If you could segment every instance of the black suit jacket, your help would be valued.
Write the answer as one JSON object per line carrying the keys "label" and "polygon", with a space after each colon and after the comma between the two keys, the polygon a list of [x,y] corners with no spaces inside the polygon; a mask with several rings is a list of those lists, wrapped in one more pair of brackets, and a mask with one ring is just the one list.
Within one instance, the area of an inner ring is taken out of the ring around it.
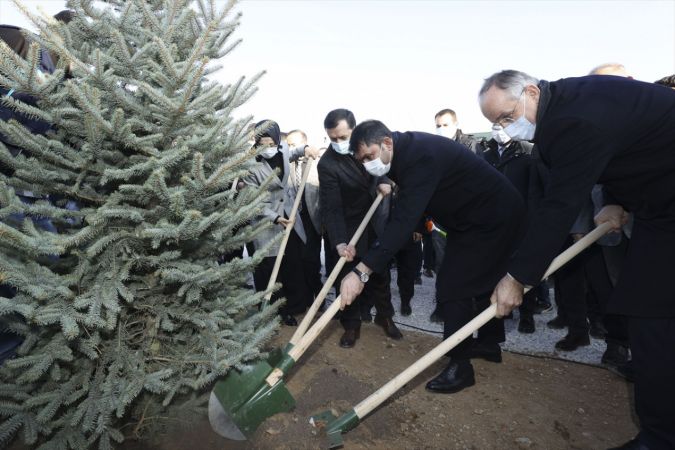
{"label": "black suit jacket", "polygon": [[[627,258],[641,262],[629,271],[624,268],[622,278],[626,284],[615,289],[615,311],[633,315],[675,315],[675,299],[669,284],[675,269],[675,173],[675,91],[665,87],[614,76],[588,76],[541,84],[543,94],[540,99],[535,138],[542,161],[549,169],[546,191],[534,215],[523,243],[509,265],[509,271],[516,279],[527,284],[536,284],[560,248],[583,204],[589,197],[594,184],[603,184],[613,199],[607,203],[619,203],[635,216],[635,235]],[[638,251],[651,253],[638,255]]]}
{"label": "black suit jacket", "polygon": [[[327,231],[332,251],[337,244],[349,242],[376,197],[376,184],[379,180],[369,175],[362,164],[357,162],[351,155],[340,155],[329,147],[320,159],[317,167],[319,178],[319,193],[323,223]],[[382,205],[377,211],[356,247],[358,256],[364,255],[369,247],[376,241],[376,232],[379,225],[386,221],[387,210]]]}
{"label": "black suit jacket", "polygon": [[524,212],[523,202],[515,188],[498,172],[482,159],[454,141],[439,136],[418,132],[395,133],[393,134],[394,148],[392,164],[388,177],[398,185],[399,192],[394,209],[377,248],[371,249],[362,261],[370,268],[378,271],[383,269],[387,263],[409,239],[420,219],[425,212],[447,232],[445,257],[437,278],[437,297],[440,302],[471,297],[488,292],[504,274],[510,251],[515,246]]}

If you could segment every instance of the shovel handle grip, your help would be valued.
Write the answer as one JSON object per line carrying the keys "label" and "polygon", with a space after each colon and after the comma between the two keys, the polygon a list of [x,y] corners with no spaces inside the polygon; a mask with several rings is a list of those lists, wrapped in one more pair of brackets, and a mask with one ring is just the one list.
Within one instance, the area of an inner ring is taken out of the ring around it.
{"label": "shovel handle grip", "polygon": [[[473,319],[425,355],[356,406],[353,408],[359,418],[363,418],[416,376],[423,371],[490,320],[496,316],[496,304],[492,304]],[[543,277],[545,279],[594,242],[611,230],[611,225],[606,223],[599,226],[566,250],[553,260]]]}
{"label": "shovel handle grip", "polygon": [[262,309],[266,308],[273,294],[272,289],[276,281],[287,243],[291,232],[295,223],[297,211],[301,202],[304,189],[311,167],[313,160],[309,158],[299,186],[296,195],[291,212],[289,217],[290,221],[285,228],[283,237],[278,251],[270,278],[266,290],[268,291],[264,298]]}
{"label": "shovel handle grip", "polygon": [[[346,262],[346,257],[340,257],[316,298],[293,335],[290,342],[293,346],[296,346],[307,330],[326,296],[333,285],[335,281]],[[380,192],[378,194],[350,241],[348,245],[354,246],[356,245],[379,205],[384,197]]]}

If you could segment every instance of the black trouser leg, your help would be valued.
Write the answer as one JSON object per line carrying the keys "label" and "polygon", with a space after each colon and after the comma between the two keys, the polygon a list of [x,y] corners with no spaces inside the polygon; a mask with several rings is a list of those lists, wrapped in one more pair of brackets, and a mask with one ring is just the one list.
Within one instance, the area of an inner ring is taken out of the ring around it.
{"label": "black trouser leg", "polygon": [[[446,339],[453,334],[471,320],[475,316],[474,311],[474,303],[472,298],[455,300],[438,303],[444,320],[444,330],[443,339]],[[469,360],[470,354],[473,343],[473,337],[469,336],[468,338],[461,342],[446,354],[453,359],[462,360]]]}
{"label": "black trouser leg", "polygon": [[[503,319],[493,318],[478,330],[477,338],[476,340],[485,344],[493,344],[505,342],[505,332]],[[479,296],[474,299],[474,313],[470,319],[472,319],[490,306],[490,293]]]}
{"label": "black trouser leg", "polygon": [[521,318],[524,317],[533,317],[537,298],[537,293],[536,289],[532,289],[523,295],[523,303],[519,306],[519,310]]}
{"label": "black trouser leg", "polygon": [[419,265],[422,258],[422,248],[420,242],[415,242],[411,240],[396,254],[397,272],[397,285],[399,289],[400,297],[402,303],[409,303],[414,295],[414,281],[418,274]]}
{"label": "black trouser leg", "polygon": [[675,318],[646,318],[628,317],[629,327],[630,344],[635,375],[635,404],[641,427],[640,438],[650,450],[675,449]]}
{"label": "black trouser leg", "polygon": [[[361,323],[361,317],[360,312],[363,305],[374,305],[379,316],[392,318],[394,314],[394,310],[391,303],[390,276],[388,268],[384,274],[372,273],[368,282],[359,296],[349,305],[343,310],[340,319],[344,329],[356,329],[360,327]],[[339,275],[335,285],[339,296],[339,287],[342,280],[359,262],[356,260],[345,265]]]}
{"label": "black trouser leg", "polygon": [[[584,271],[584,261],[585,253],[583,252],[559,269],[555,276],[556,288],[556,302],[558,306],[558,312],[566,322],[569,328],[569,334],[587,334],[589,328],[587,318],[586,295],[586,291]],[[572,244],[572,240],[569,236],[564,247],[567,248]]]}
{"label": "black trouser leg", "polygon": [[279,279],[283,285],[283,294],[286,298],[286,303],[279,311],[284,314],[300,314],[305,311],[307,307],[312,301],[312,295],[307,285],[304,273],[302,261],[303,242],[294,230],[290,234],[280,268]]}
{"label": "black trouser leg", "polygon": [[593,320],[602,322],[604,317],[606,308],[612,289],[612,285],[608,274],[602,249],[599,245],[593,243],[586,251],[586,255],[584,268],[588,291],[587,298],[587,302],[589,310],[589,318]]}
{"label": "black trouser leg", "polygon": [[422,240],[423,250],[423,269],[430,269],[435,271],[437,267],[436,261],[437,261],[431,233],[425,233]]}
{"label": "black trouser leg", "polygon": [[303,222],[307,239],[303,247],[302,255],[303,267],[307,286],[313,297],[316,297],[322,288],[321,273],[321,261],[320,257],[321,249],[321,237],[316,231],[311,221],[309,214],[305,208],[301,213],[301,218]]}

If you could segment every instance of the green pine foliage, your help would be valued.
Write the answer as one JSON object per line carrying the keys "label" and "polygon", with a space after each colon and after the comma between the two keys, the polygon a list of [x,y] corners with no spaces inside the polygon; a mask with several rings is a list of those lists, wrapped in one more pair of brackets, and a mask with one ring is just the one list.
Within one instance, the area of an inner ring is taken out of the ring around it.
{"label": "green pine foliage", "polygon": [[[230,41],[239,19],[232,4],[185,0],[110,0],[105,4],[88,0],[69,0],[67,6],[77,14],[68,25],[32,13],[16,1],[40,31],[25,61],[5,45],[0,45],[0,85],[36,97],[37,108],[5,95],[1,104],[54,125],[48,135],[33,135],[17,121],[0,122],[0,132],[23,152],[14,157],[0,141],[0,162],[14,173],[0,176],[0,283],[16,288],[14,298],[0,297],[0,326],[25,338],[16,356],[0,366],[0,447],[16,437],[39,448],[108,448],[173,410],[192,411],[201,406],[211,384],[229,370],[261,357],[260,348],[277,327],[275,307],[251,314],[262,297],[246,287],[246,277],[261,257],[218,264],[217,257],[239,249],[266,225],[250,225],[266,194],[266,186],[237,193],[230,186],[245,173],[251,157],[247,119],[236,120],[231,113],[254,93],[258,75],[224,86],[208,78],[221,67],[216,64],[239,43]],[[58,56],[57,71],[51,75],[38,73],[39,45]],[[48,233],[29,220],[11,222],[17,214],[50,218],[61,233]],[[15,193],[28,190],[39,198],[34,204],[22,203]],[[63,208],[68,199],[81,207],[76,211]]]}

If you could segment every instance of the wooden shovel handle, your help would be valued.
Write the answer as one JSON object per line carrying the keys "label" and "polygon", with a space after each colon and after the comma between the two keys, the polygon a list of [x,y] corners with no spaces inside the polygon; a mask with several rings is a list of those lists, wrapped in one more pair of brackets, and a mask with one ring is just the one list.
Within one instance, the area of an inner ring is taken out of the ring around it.
{"label": "wooden shovel handle", "polygon": [[304,189],[311,167],[313,160],[309,159],[306,164],[307,164],[300,183],[289,218],[289,223],[285,226],[284,234],[275,261],[272,272],[267,287],[268,293],[265,295],[262,308],[266,308],[271,298],[273,293],[271,290],[276,281],[287,243],[291,232],[295,223],[297,211],[301,202]]}
{"label": "wooden shovel handle", "polygon": [[[338,261],[327,279],[319,293],[292,337],[289,343],[296,346],[307,330],[326,296],[346,262],[346,257],[341,257]],[[383,198],[383,194],[379,193],[368,210],[361,223],[352,237],[348,245],[355,246],[358,242],[365,229]],[[325,316],[328,312],[327,310],[324,314]]]}
{"label": "wooden shovel handle", "polygon": [[[496,305],[492,304],[477,316],[397,376],[353,408],[358,418],[363,418],[416,376],[423,371],[490,320],[496,316]],[[599,226],[566,250],[553,260],[543,278],[545,279],[594,242],[611,230],[611,225],[606,223]]]}

